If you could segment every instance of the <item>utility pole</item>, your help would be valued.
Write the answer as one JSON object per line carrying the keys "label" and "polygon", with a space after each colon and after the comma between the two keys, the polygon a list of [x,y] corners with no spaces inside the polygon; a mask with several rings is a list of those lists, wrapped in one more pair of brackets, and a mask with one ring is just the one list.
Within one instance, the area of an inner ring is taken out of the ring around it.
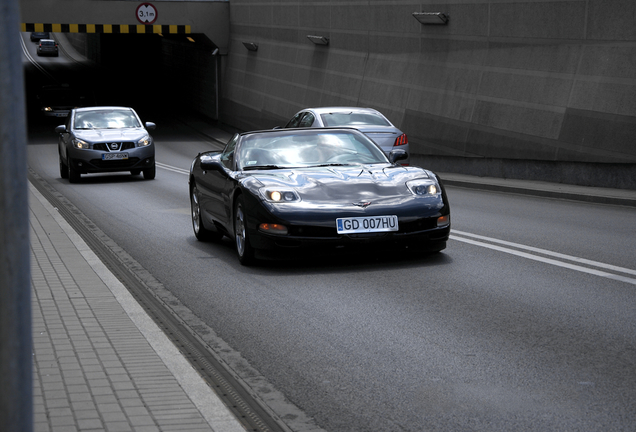
{"label": "utility pole", "polygon": [[0,432],[33,432],[33,397],[30,266],[29,221],[26,146],[26,118],[24,82],[20,40],[20,13],[18,0],[0,0]]}

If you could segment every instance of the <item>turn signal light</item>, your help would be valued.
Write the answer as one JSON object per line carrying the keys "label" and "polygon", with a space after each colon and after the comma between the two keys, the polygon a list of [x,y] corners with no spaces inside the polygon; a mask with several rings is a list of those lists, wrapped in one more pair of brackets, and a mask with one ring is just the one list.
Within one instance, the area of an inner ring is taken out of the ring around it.
{"label": "turn signal light", "polygon": [[259,230],[265,232],[267,232],[273,234],[285,235],[288,234],[288,230],[286,226],[280,224],[266,223],[261,223],[259,226]]}
{"label": "turn signal light", "polygon": [[401,134],[403,135],[398,136],[395,141],[394,146],[399,146],[408,144],[408,139],[406,134]]}
{"label": "turn signal light", "polygon": [[444,227],[449,225],[450,223],[450,215],[446,215],[444,216],[438,217],[437,222],[437,226],[440,227]]}

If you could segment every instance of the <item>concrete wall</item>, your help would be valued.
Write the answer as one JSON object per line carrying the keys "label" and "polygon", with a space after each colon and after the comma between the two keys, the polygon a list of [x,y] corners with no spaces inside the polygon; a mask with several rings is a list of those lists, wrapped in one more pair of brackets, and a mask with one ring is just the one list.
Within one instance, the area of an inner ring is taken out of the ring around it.
{"label": "concrete wall", "polygon": [[[415,159],[436,170],[521,178],[535,178],[572,183],[636,189],[636,2],[632,0],[466,0],[409,2],[404,0],[352,1],[330,1],[230,0],[230,53],[224,60],[221,119],[241,129],[267,128],[282,124],[298,110],[308,106],[346,105],[369,106],[379,109],[408,134]],[[448,25],[423,25],[413,18],[412,12],[444,12],[451,16]],[[329,46],[316,46],[307,39],[308,34],[327,36],[330,41]],[[257,52],[247,51],[242,42],[258,43]]]}

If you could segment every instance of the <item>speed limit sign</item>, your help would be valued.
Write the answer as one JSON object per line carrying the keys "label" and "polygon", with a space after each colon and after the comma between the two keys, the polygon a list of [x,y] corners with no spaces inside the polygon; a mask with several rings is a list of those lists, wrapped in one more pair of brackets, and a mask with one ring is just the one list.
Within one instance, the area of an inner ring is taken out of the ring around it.
{"label": "speed limit sign", "polygon": [[141,3],[137,8],[136,12],[137,20],[143,24],[152,24],[158,19],[158,14],[157,10],[153,4],[147,3]]}

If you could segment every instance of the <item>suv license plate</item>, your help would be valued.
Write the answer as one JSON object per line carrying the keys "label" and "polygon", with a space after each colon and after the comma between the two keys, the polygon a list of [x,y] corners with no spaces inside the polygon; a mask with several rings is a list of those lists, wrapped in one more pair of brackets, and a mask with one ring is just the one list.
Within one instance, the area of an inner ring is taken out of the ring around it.
{"label": "suv license plate", "polygon": [[387,216],[353,217],[351,218],[340,218],[336,219],[337,229],[337,234],[363,233],[376,232],[383,232],[398,231],[398,217],[395,215],[389,215]]}
{"label": "suv license plate", "polygon": [[128,153],[106,153],[102,154],[102,160],[124,160],[128,159]]}

